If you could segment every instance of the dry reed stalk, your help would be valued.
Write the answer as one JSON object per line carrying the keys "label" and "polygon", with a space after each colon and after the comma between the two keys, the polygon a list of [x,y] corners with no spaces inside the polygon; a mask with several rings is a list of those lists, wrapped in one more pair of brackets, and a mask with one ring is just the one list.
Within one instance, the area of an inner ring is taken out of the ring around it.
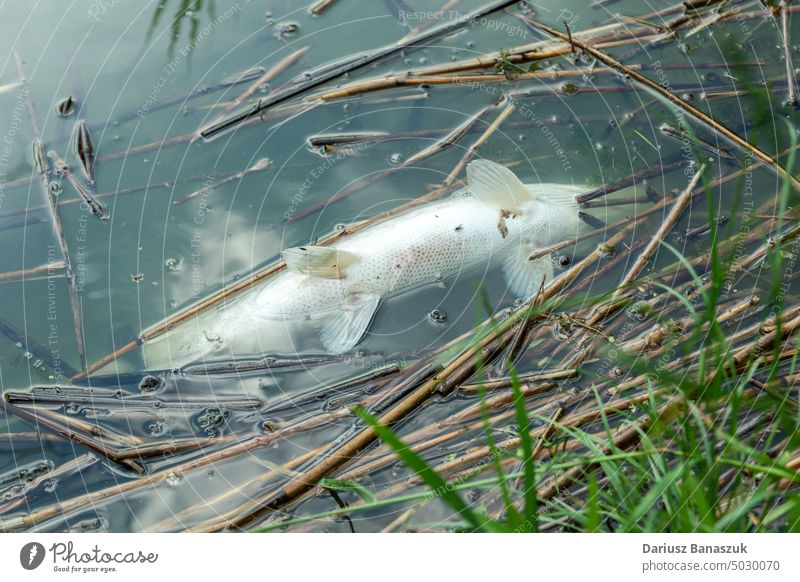
{"label": "dry reed stalk", "polygon": [[32,268],[0,273],[0,282],[8,282],[27,279],[37,275],[46,274],[50,276],[55,276],[54,272],[63,271],[66,265],[65,261],[61,260],[62,261],[55,261]]}
{"label": "dry reed stalk", "polygon": [[453,169],[444,180],[444,185],[451,185],[453,182],[470,160],[474,157],[478,150],[497,130],[508,117],[517,109],[513,103],[509,103],[498,115],[481,135],[468,149]]}
{"label": "dry reed stalk", "polygon": [[207,128],[218,124],[225,116],[227,112],[239,106],[258,91],[264,85],[284,72],[310,49],[310,45],[306,45],[290,54],[268,70],[260,77],[245,91],[238,97],[232,101],[224,104],[220,114],[205,125],[198,133],[202,133]]}

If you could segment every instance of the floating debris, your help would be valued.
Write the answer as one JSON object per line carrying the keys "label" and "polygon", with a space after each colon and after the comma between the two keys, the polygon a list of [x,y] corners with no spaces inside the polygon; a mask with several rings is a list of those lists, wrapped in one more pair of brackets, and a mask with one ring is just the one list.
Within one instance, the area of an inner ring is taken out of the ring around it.
{"label": "floating debris", "polygon": [[567,255],[562,254],[555,257],[555,263],[558,268],[562,270],[567,269],[571,265],[572,261],[571,257]]}
{"label": "floating debris", "polygon": [[97,200],[94,196],[71,172],[68,165],[54,152],[50,151],[47,156],[53,160],[55,165],[57,174],[61,176],[65,176],[76,190],[91,212],[101,220],[106,222],[110,217],[110,213],[106,206]]}
{"label": "floating debris", "polygon": [[289,36],[294,34],[298,32],[300,28],[299,24],[294,22],[282,22],[275,25],[276,30],[280,36]]}
{"label": "floating debris", "polygon": [[136,274],[131,274],[131,280],[136,283],[138,283],[142,281],[144,277],[144,273],[134,273]]}
{"label": "floating debris", "polygon": [[67,98],[62,100],[56,104],[55,110],[57,114],[61,117],[67,117],[71,115],[75,112],[76,107],[76,103],[72,96],[68,96]]}
{"label": "floating debris", "polygon": [[388,132],[365,132],[361,133],[350,133],[330,134],[316,135],[308,138],[308,142],[311,147],[320,147],[359,143],[386,138],[390,135]]}
{"label": "floating debris", "polygon": [[45,175],[49,172],[49,168],[44,149],[44,145],[40,139],[35,139],[33,143],[34,162],[36,169],[40,175]]}
{"label": "floating debris", "polygon": [[92,183],[94,182],[94,175],[93,170],[95,155],[94,148],[88,128],[85,120],[79,120],[76,124],[76,130],[75,145],[76,153],[81,161],[83,171],[87,180]]}

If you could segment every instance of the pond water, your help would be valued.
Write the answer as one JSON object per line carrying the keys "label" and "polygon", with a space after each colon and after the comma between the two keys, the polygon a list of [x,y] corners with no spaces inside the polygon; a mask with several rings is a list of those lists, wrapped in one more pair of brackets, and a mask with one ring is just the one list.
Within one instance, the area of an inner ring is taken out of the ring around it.
{"label": "pond water", "polygon": [[[451,2],[444,13],[430,15],[430,2],[339,0],[317,16],[304,4],[279,0],[118,2],[114,0],[78,0],[71,2],[4,3],[0,9],[0,34],[5,40],[0,67],[0,315],[0,386],[5,393],[39,394],[44,425],[8,410],[0,414],[0,515],[11,520],[96,491],[146,480],[129,465],[113,462],[80,443],[54,436],[53,425],[77,430],[99,425],[111,447],[201,443],[145,460],[144,471],[153,481],[105,501],[91,500],[63,513],[44,514],[37,527],[46,530],[183,530],[255,502],[265,489],[264,474],[348,433],[353,419],[344,415],[315,429],[276,439],[228,458],[184,470],[186,463],[290,423],[342,408],[336,397],[321,387],[407,363],[468,331],[485,316],[486,303],[496,311],[514,305],[498,267],[478,267],[386,301],[354,353],[325,362],[223,374],[168,372],[188,362],[159,365],[143,383],[148,366],[140,347],[128,350],[71,387],[73,375],[140,337],[141,333],[275,262],[284,248],[312,243],[342,227],[395,208],[437,188],[509,101],[497,104],[504,92],[517,93],[516,108],[480,148],[476,155],[510,166],[525,183],[558,183],[593,188],[655,165],[681,161],[683,142],[659,129],[663,123],[679,126],[673,109],[588,57],[578,63],[585,73],[561,78],[513,79],[518,73],[574,70],[570,54],[512,70],[506,81],[401,87],[309,106],[297,97],[278,110],[208,141],[194,137],[262,74],[293,54],[297,58],[243,102],[242,107],[306,79],[302,73],[398,40],[425,21],[448,22],[485,4],[471,0]],[[785,69],[777,19],[761,15],[727,21],[657,46],[633,42],[607,50],[772,154],[788,147]],[[420,48],[403,52],[323,85],[327,90],[346,82],[459,61],[544,40],[547,36],[520,18],[531,14],[547,24],[577,32],[615,21],[614,14],[644,15],[673,3],[618,1],[599,9],[577,0],[541,1],[524,13],[515,7]],[[95,197],[109,208],[110,219],[99,221],[67,179],[49,176],[59,186],[58,211],[75,278],[74,299],[62,263],[62,249],[35,166],[29,98],[44,147],[66,161],[77,180],[84,179],[72,141],[77,119],[87,122],[95,152]],[[259,342],[264,351],[239,354],[254,357],[325,359],[317,331],[310,325],[293,336],[297,354]],[[698,136],[711,144],[708,179],[741,168],[742,152],[696,124]],[[475,399],[458,395],[435,401],[408,420],[404,431],[425,427]],[[481,118],[457,144],[406,168],[403,162],[479,113]],[[384,132],[379,138],[326,153],[307,142],[313,135]],[[762,167],[749,176],[755,208],[774,199],[782,179]],[[408,507],[401,504],[359,515],[358,531],[379,531]],[[659,194],[684,189],[688,180],[683,168],[654,174],[648,182]],[[597,275],[585,289],[586,296],[612,291],[632,259]],[[407,469],[393,465],[372,474],[363,482],[377,492],[406,478]],[[713,205],[730,219],[741,179],[713,188]],[[291,509],[297,516],[337,507],[331,496],[318,496]],[[708,221],[704,199],[676,227],[673,235]],[[759,100],[721,94],[767,83],[773,88]],[[708,250],[708,237],[681,242],[681,250],[690,258]],[[634,204],[623,211],[631,217],[650,207],[639,180]],[[547,355],[532,349],[521,366],[548,368]],[[369,382],[342,391],[344,402],[355,402]],[[431,503],[422,522],[434,523],[445,511]],[[760,11],[759,2],[729,2],[743,13]],[[344,521],[322,521],[314,528],[347,531]],[[668,207],[641,224],[645,233],[665,217]],[[581,246],[562,251],[574,263],[589,251]],[[590,212],[607,220],[616,210],[601,205]],[[74,111],[59,116],[57,106],[71,96]],[[675,258],[660,252],[655,263],[664,266]],[[716,147],[732,153],[730,159],[713,154]],[[240,175],[263,159],[265,167]],[[355,185],[345,198],[330,198]],[[33,412],[29,400],[17,406]]]}

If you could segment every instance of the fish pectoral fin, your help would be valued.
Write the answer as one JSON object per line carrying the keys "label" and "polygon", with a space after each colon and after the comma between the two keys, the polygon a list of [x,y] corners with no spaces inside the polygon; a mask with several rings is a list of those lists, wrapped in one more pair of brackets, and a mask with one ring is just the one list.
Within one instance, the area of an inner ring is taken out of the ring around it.
{"label": "fish pectoral fin", "polygon": [[365,333],[377,309],[380,299],[379,295],[357,293],[347,297],[340,309],[332,313],[327,319],[322,328],[320,336],[323,344],[328,352],[332,354],[342,354],[353,348],[361,339]]}
{"label": "fish pectoral fin", "polygon": [[534,296],[538,291],[543,282],[548,283],[552,281],[554,277],[553,263],[549,254],[532,261],[528,259],[530,249],[523,247],[514,249],[503,261],[503,272],[510,290],[516,298],[528,299]]}
{"label": "fish pectoral fin", "polygon": [[300,246],[286,249],[281,253],[289,271],[299,274],[322,278],[337,279],[344,278],[344,269],[356,261],[359,257],[351,252],[330,247],[316,246]]}
{"label": "fish pectoral fin", "polygon": [[522,206],[534,198],[533,194],[519,179],[512,171],[497,163],[487,160],[476,160],[469,163],[467,167],[467,179],[470,192],[483,204],[513,213],[518,214]]}

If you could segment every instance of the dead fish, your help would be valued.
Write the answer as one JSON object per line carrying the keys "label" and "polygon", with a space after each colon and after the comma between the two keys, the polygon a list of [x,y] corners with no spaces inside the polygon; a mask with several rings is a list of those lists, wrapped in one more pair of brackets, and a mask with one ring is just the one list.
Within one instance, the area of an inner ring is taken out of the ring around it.
{"label": "dead fish", "polygon": [[33,143],[34,162],[37,170],[41,175],[47,174],[49,170],[49,166],[45,155],[44,146],[40,139],[35,139]]}
{"label": "dead fish", "polygon": [[61,117],[67,117],[71,115],[75,112],[75,107],[76,103],[72,96],[68,96],[67,98],[62,100],[58,102],[55,109],[57,114]]}
{"label": "dead fish", "polygon": [[83,120],[78,120],[76,124],[76,131],[75,146],[76,152],[81,162],[84,175],[90,182],[94,183],[94,175],[93,170],[95,155],[94,148],[88,128],[87,123]]}
{"label": "dead fish", "polygon": [[264,74],[265,70],[261,67],[255,67],[245,71],[228,76],[221,81],[221,85],[233,85],[257,79]]}
{"label": "dead fish", "polygon": [[390,135],[388,132],[365,132],[361,133],[320,134],[308,138],[308,142],[311,147],[321,147],[360,143],[384,138]]}
{"label": "dead fish", "polygon": [[[693,136],[697,141],[697,145],[707,152],[719,157],[733,160],[736,159],[731,152],[712,143],[698,136]],[[692,136],[686,131],[678,130],[667,124],[662,124],[659,128],[661,132],[668,136],[683,142],[688,142],[692,141]]]}
{"label": "dead fish", "polygon": [[419,207],[346,237],[328,247],[307,245],[285,249],[282,254],[287,269],[233,303],[199,328],[196,323],[172,330],[170,340],[176,348],[167,350],[157,343],[145,344],[145,356],[148,366],[160,367],[159,358],[193,361],[251,333],[261,325],[271,325],[280,334],[291,320],[301,325],[310,318],[320,330],[322,343],[329,354],[340,355],[354,348],[365,334],[382,300],[431,283],[479,264],[495,261],[501,262],[511,291],[516,297],[529,298],[538,290],[543,280],[551,281],[555,273],[549,256],[532,262],[527,258],[532,252],[575,236],[581,228],[576,195],[582,190],[571,185],[539,184],[524,185],[508,168],[487,160],[474,160],[467,167],[468,189],[446,200]]}

